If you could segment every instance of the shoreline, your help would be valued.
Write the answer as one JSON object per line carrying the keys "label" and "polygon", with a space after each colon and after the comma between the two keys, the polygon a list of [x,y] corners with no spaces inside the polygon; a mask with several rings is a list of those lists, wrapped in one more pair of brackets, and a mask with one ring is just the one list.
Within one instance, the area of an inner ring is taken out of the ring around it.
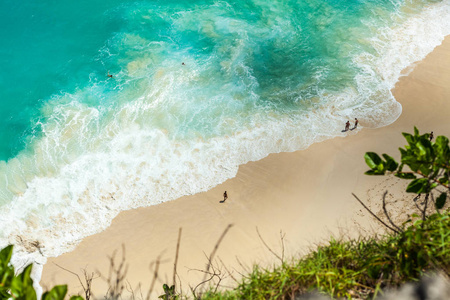
{"label": "shoreline", "polygon": [[[129,265],[127,278],[134,289],[141,281],[143,293],[148,289],[154,269],[150,264],[160,256],[159,280],[155,286],[155,292],[159,294],[163,283],[171,284],[179,228],[182,227],[178,272],[184,291],[188,291],[188,285],[194,285],[202,280],[203,274],[192,269],[202,269],[207,261],[204,255],[212,252],[218,239],[229,224],[234,224],[224,238],[215,256],[231,269],[236,269],[233,274],[246,271],[241,264],[251,269],[253,263],[265,266],[277,262],[277,258],[266,248],[256,232],[257,227],[266,244],[277,253],[283,250],[280,244],[280,230],[284,235],[286,257],[304,252],[318,243],[328,240],[331,235],[357,236],[369,232],[374,232],[380,227],[371,220],[352,196],[352,192],[376,208],[376,202],[387,187],[395,196],[402,195],[400,187],[382,178],[365,176],[364,172],[368,169],[362,156],[368,151],[391,154],[398,159],[398,147],[405,145],[401,132],[412,132],[414,124],[423,132],[434,131],[435,135],[450,135],[450,122],[445,112],[450,112],[450,39],[448,35],[441,45],[435,48],[424,60],[416,63],[413,71],[399,79],[393,91],[395,97],[403,106],[402,115],[393,123],[383,128],[358,130],[358,134],[352,132],[345,138],[337,138],[314,144],[307,149],[289,153],[272,154],[262,160],[241,165],[236,176],[206,192],[184,197],[154,206],[122,212],[113,221],[110,227],[102,232],[84,239],[73,251],[48,260],[44,267],[41,284],[44,288],[57,284],[69,284],[69,294],[77,294],[82,289],[76,276],[57,267],[55,263],[81,275],[80,267],[90,272],[99,271],[107,275],[109,263],[108,258],[117,249],[117,257],[121,258],[121,246],[125,245],[126,261]],[[104,296],[105,286],[100,278],[93,282],[94,294],[99,297]],[[225,189],[230,197],[224,203],[220,203]],[[364,126],[364,121],[360,119],[360,125]],[[234,283],[230,279],[225,285]]]}

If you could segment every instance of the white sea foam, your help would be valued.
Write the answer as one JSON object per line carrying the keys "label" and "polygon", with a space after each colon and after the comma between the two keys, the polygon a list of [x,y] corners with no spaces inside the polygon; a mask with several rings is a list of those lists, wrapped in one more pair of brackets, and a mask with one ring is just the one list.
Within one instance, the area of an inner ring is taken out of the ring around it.
{"label": "white sea foam", "polygon": [[[392,123],[400,114],[401,108],[390,92],[405,67],[423,58],[450,33],[450,1],[444,1],[429,7],[419,14],[409,18],[399,27],[382,29],[376,38],[369,40],[377,52],[358,55],[353,61],[362,70],[355,79],[356,87],[347,89],[337,94],[319,90],[318,99],[310,99],[312,104],[309,109],[297,114],[284,115],[273,112],[269,115],[254,115],[250,126],[206,139],[201,137],[179,138],[173,136],[170,119],[178,114],[158,115],[158,108],[174,103],[177,97],[190,97],[183,92],[184,83],[201,79],[199,73],[171,69],[168,64],[155,71],[152,81],[144,81],[145,85],[135,87],[142,92],[135,100],[122,103],[112,109],[105,106],[103,110],[80,104],[76,97],[82,97],[86,91],[57,97],[42,110],[48,117],[41,125],[43,134],[33,141],[33,153],[24,153],[0,167],[3,204],[0,225],[4,229],[1,234],[1,246],[12,243],[17,245],[13,259],[15,266],[22,266],[28,262],[37,262],[33,275],[38,278],[47,257],[57,256],[72,249],[85,237],[105,229],[120,211],[143,206],[148,206],[207,190],[236,175],[239,165],[261,159],[271,153],[304,149],[313,143],[341,135],[341,130],[346,120],[356,116],[367,126],[376,127]],[[135,76],[146,74],[143,70],[156,58],[147,57],[128,63],[128,71]],[[251,90],[257,86],[256,80],[249,75],[245,85]],[[240,61],[235,55],[233,60],[222,63],[224,69]],[[237,122],[227,117],[218,119],[225,124]],[[186,109],[181,103],[170,109],[181,110]],[[239,69],[250,74],[244,65]],[[220,98],[210,100],[221,102]]]}

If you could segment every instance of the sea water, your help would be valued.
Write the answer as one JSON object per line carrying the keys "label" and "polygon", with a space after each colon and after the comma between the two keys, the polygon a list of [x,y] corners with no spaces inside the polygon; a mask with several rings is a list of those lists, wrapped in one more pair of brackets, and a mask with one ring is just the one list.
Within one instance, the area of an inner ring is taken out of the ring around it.
{"label": "sea water", "polygon": [[[56,256],[73,249],[82,238],[105,229],[121,210],[153,205],[206,190],[236,175],[239,165],[260,159],[272,153],[305,149],[313,143],[345,134],[341,132],[346,121],[357,117],[364,127],[380,127],[395,121],[402,109],[390,93],[403,69],[412,63],[422,59],[450,33],[450,1],[412,0],[252,0],[226,1],[186,0],[31,1],[1,0],[0,6],[0,246],[16,244],[14,259],[17,266],[29,262],[45,263],[45,257]],[[39,278],[39,265],[34,270]]]}

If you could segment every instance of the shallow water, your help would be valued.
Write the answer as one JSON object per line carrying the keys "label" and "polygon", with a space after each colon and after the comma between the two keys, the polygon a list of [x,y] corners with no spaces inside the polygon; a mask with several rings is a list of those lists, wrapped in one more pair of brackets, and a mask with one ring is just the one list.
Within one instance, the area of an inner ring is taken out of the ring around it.
{"label": "shallow water", "polygon": [[152,205],[209,189],[235,175],[239,165],[262,158],[271,153],[304,149],[315,142],[341,135],[345,122],[356,117],[364,127],[380,127],[395,121],[402,109],[390,92],[405,67],[423,58],[450,33],[450,1],[351,0],[263,1],[118,1],[16,1],[4,0],[0,4],[0,102],[2,106],[0,110],[0,244],[17,243],[15,261],[45,261],[32,243],[38,241],[45,256],[56,256],[71,249],[84,237],[106,228],[118,212],[135,207]]}

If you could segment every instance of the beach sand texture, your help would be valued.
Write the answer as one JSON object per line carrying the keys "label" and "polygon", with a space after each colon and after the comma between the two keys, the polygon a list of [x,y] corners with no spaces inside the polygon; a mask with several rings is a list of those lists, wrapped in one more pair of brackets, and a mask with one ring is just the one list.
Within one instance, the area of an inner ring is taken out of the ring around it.
{"label": "beach sand texture", "polygon": [[[153,277],[154,263],[159,257],[160,263],[158,277],[155,287],[155,293],[161,292],[163,283],[172,284],[172,275],[179,227],[182,231],[177,271],[184,292],[202,280],[204,274],[195,269],[203,269],[207,263],[206,259],[229,224],[233,225],[223,239],[215,255],[217,265],[224,264],[235,277],[251,269],[253,264],[268,265],[279,261],[267,248],[258,235],[257,229],[268,246],[281,256],[282,251],[280,232],[284,235],[285,257],[305,253],[316,244],[328,240],[331,235],[357,236],[364,233],[380,232],[380,228],[350,194],[354,193],[379,213],[382,193],[389,190],[388,198],[396,219],[405,218],[413,195],[406,195],[409,202],[401,201],[405,184],[393,178],[365,176],[364,172],[368,169],[363,158],[365,152],[387,153],[399,159],[398,147],[405,145],[401,132],[412,132],[415,125],[423,133],[433,131],[435,136],[442,135],[450,136],[450,36],[422,61],[415,64],[413,71],[399,80],[393,91],[395,97],[403,106],[402,114],[397,121],[386,127],[376,129],[364,128],[364,120],[360,119],[360,129],[349,132],[346,138],[336,138],[315,144],[305,150],[292,153],[272,154],[262,160],[241,166],[237,175],[207,192],[185,197],[155,206],[120,213],[107,230],[83,240],[74,251],[55,258],[50,258],[44,268],[41,284],[45,288],[57,284],[69,284],[69,294],[82,293],[82,288],[76,276],[62,269],[58,265],[82,275],[82,269],[86,269],[89,273],[97,270],[107,277],[110,257],[117,249],[116,257],[120,258],[123,244],[128,268],[127,279],[131,287],[135,288],[141,283],[144,297]],[[104,280],[98,278],[93,281],[93,290],[96,297],[103,297],[106,291]],[[233,286],[233,281],[229,276],[223,284]],[[228,199],[222,204],[224,190],[228,193]]]}

